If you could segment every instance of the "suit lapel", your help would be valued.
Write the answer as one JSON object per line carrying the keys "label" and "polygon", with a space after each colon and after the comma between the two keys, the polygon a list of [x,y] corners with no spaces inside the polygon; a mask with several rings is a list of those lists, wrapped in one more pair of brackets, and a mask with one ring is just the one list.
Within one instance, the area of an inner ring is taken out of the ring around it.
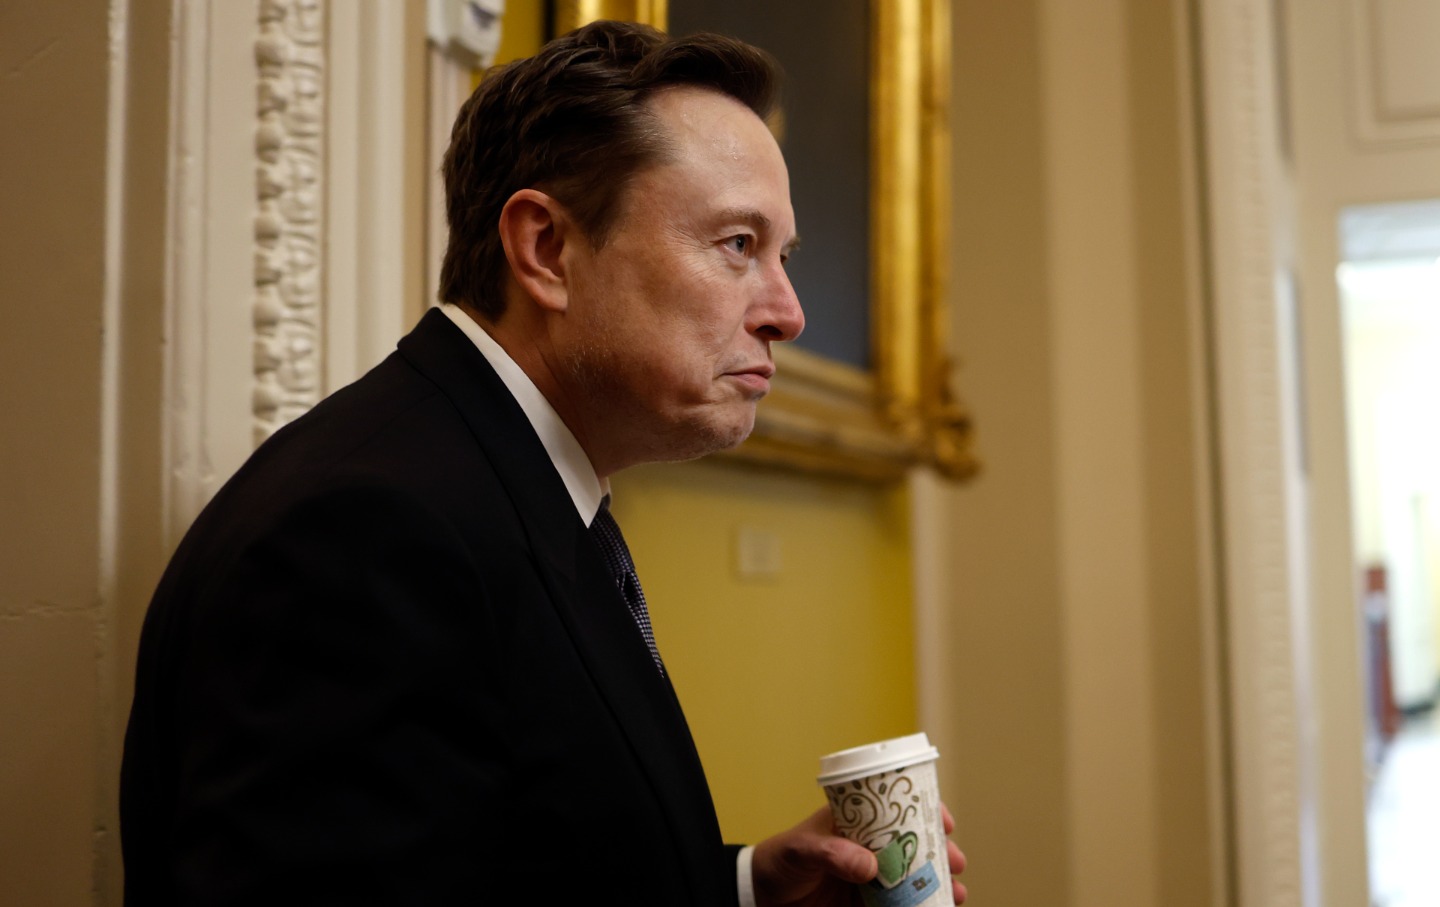
{"label": "suit lapel", "polygon": [[695,843],[680,849],[689,863],[686,873],[701,893],[715,883],[715,853],[722,843],[708,787],[689,730],[669,682],[659,674],[595,543],[590,537],[546,451],[517,403],[473,343],[440,312],[432,310],[400,344],[400,353],[453,400],[510,495],[537,559],[552,601],[596,685],[625,734],[669,821],[674,840]]}

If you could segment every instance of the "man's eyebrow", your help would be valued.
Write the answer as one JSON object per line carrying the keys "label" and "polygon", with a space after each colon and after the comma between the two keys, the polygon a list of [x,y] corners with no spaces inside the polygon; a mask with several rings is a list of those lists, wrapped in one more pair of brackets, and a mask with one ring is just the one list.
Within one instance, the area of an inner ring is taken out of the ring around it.
{"label": "man's eyebrow", "polygon": [[[745,207],[733,207],[722,210],[719,216],[721,220],[728,222],[741,222],[746,223],[760,230],[768,230],[772,225],[771,219],[762,212],[757,209]],[[782,253],[788,255],[797,250],[800,244],[800,239],[798,235],[789,239],[782,248]]]}
{"label": "man's eyebrow", "polygon": [[762,229],[768,229],[773,222],[762,212],[755,208],[743,207],[730,207],[719,212],[718,219],[727,222],[743,222]]}

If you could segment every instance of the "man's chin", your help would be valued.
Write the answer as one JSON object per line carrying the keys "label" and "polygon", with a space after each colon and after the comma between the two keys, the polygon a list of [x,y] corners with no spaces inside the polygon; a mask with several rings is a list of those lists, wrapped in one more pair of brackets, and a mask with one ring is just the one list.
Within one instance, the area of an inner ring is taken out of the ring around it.
{"label": "man's chin", "polygon": [[673,460],[692,460],[738,447],[751,435],[755,424],[755,411],[752,405],[745,416],[732,422],[720,423],[709,423],[698,426],[692,426],[692,430],[683,432],[685,439],[683,443],[675,445]]}
{"label": "man's chin", "polygon": [[716,436],[717,445],[712,452],[733,449],[743,443],[753,432],[756,420],[756,407],[753,403],[747,407],[743,416],[725,430],[718,432]]}

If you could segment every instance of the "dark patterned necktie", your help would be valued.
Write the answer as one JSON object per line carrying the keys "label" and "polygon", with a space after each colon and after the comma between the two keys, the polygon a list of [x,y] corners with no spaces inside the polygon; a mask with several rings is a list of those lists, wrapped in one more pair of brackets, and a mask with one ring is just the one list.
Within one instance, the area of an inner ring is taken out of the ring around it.
{"label": "dark patterned necktie", "polygon": [[663,676],[665,672],[655,641],[646,603],[630,553],[617,524],[608,509],[608,495],[602,502],[600,509],[590,527],[590,531],[604,554],[612,575],[633,619],[646,643],[657,668]]}

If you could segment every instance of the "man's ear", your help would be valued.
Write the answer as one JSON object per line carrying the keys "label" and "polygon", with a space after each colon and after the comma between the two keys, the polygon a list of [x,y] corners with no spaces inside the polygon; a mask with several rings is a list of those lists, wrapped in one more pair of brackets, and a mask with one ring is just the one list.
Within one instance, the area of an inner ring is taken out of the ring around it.
{"label": "man's ear", "polygon": [[581,240],[580,233],[564,207],[553,197],[534,189],[522,189],[511,196],[503,208],[499,220],[500,237],[514,279],[522,291],[544,309],[560,312],[568,307],[568,287],[563,252],[566,243]]}

